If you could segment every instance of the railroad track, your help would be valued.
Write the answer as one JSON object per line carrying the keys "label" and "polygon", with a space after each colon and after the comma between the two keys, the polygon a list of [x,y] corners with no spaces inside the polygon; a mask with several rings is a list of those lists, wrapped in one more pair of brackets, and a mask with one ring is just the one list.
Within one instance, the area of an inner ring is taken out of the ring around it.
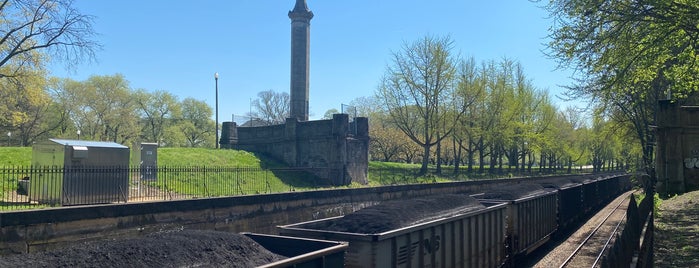
{"label": "railroad track", "polygon": [[625,220],[627,207],[629,202],[629,197],[633,191],[623,193],[598,213],[584,228],[591,228],[584,232],[588,235],[577,236],[583,238],[582,240],[576,239],[577,245],[569,255],[561,263],[559,267],[597,267],[600,261],[605,249],[615,234],[620,224]]}

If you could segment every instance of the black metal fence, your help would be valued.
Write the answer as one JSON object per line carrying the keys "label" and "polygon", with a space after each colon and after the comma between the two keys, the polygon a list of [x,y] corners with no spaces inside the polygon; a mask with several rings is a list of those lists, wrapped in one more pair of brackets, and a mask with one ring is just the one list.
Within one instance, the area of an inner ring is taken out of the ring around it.
{"label": "black metal fence", "polygon": [[[243,167],[198,167],[194,166],[178,167],[159,166],[150,167],[0,167],[0,210],[8,210],[73,205],[81,205],[203,198],[298,191],[332,187],[331,183],[314,175],[320,173],[331,173],[328,169],[287,168],[267,169]],[[434,168],[421,175],[419,168],[404,168],[382,167],[369,169],[369,177],[373,185],[393,185],[427,183],[450,180],[457,181],[502,178],[507,178],[513,176],[508,174],[473,173],[463,172],[457,173],[445,168],[438,177]]]}
{"label": "black metal fence", "polygon": [[316,177],[309,169],[295,169],[289,168],[275,169],[225,167],[162,167],[152,168],[130,167],[78,167],[74,168],[54,167],[0,167],[0,210],[9,210],[71,205],[81,205],[187,199],[243,195],[292,191],[313,189],[330,186],[329,183]]}
{"label": "black metal fence", "polygon": [[602,267],[652,267],[653,243],[653,235],[654,231],[653,218],[653,207],[654,197],[651,190],[640,203],[637,207],[633,194],[631,197],[624,224],[620,224],[615,230],[612,239],[601,256],[602,258]]}

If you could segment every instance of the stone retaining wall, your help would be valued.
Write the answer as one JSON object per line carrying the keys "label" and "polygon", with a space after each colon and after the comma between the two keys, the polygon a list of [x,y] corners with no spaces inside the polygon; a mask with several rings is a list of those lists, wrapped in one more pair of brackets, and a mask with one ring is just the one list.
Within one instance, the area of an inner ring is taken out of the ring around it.
{"label": "stone retaining wall", "polygon": [[343,189],[258,195],[219,198],[89,206],[68,207],[0,213],[0,253],[5,254],[46,250],[77,242],[114,237],[125,237],[136,236],[148,233],[181,228],[194,229],[206,229],[236,232],[277,233],[276,226],[341,215],[375,204],[381,201],[437,194],[462,193],[476,193],[491,185],[515,183],[520,179],[467,182],[441,183],[431,184],[392,186],[354,189]]}

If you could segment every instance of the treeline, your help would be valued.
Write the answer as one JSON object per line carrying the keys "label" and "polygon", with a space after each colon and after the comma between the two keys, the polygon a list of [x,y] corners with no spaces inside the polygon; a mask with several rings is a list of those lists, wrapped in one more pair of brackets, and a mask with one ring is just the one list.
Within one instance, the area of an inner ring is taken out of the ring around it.
{"label": "treeline", "polygon": [[370,118],[371,156],[373,160],[421,163],[424,172],[429,164],[436,165],[439,173],[444,165],[449,165],[457,174],[464,165],[471,172],[475,167],[492,172],[501,172],[505,169],[524,171],[567,168],[571,170],[574,166],[591,165],[597,170],[628,167],[639,159],[640,149],[624,129],[628,129],[596,112],[591,118],[582,116],[580,111],[570,108],[559,110],[545,91],[535,88],[519,63],[506,59],[499,61],[488,61],[478,64],[472,59],[457,58],[452,51],[452,41],[448,38],[426,37],[413,43],[406,44],[401,51],[393,54],[393,62],[388,65],[386,73],[374,97],[357,99],[352,104],[358,107],[361,114]]}
{"label": "treeline", "polygon": [[215,133],[215,124],[211,119],[213,111],[205,102],[191,98],[181,99],[165,91],[148,92],[142,89],[132,89],[126,79],[120,74],[100,76],[92,76],[85,81],[76,81],[69,79],[45,78],[40,71],[30,75],[26,74],[12,79],[0,79],[0,85],[5,99],[3,107],[2,130],[14,139],[13,145],[30,146],[32,143],[50,138],[59,138],[110,141],[125,144],[136,142],[159,142],[162,146],[185,147],[214,147]]}

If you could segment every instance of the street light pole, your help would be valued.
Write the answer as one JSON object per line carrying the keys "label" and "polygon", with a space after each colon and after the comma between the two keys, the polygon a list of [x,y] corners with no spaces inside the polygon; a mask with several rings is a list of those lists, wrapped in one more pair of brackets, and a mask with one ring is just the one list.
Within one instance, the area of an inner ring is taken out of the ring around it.
{"label": "street light pole", "polygon": [[7,147],[8,145],[8,147],[10,146],[10,142],[12,133],[10,132],[7,133],[8,139]]}
{"label": "street light pole", "polygon": [[218,82],[219,74],[216,72],[214,76],[215,78],[215,110],[216,116],[215,114],[216,122],[216,133],[215,148],[218,149],[219,147],[219,141],[218,122]]}
{"label": "street light pole", "polygon": [[77,133],[78,140],[80,140],[81,130],[80,131],[78,128]]}

